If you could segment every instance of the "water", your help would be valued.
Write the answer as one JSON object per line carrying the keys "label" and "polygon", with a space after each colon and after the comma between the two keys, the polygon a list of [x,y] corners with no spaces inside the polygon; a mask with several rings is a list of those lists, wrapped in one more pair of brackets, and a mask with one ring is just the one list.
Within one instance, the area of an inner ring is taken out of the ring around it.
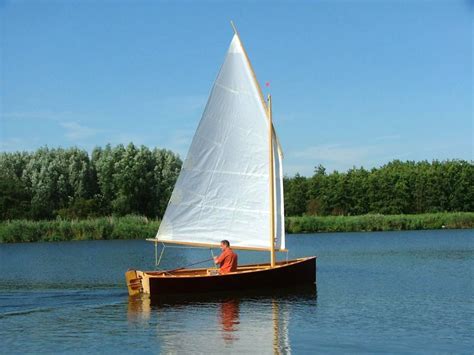
{"label": "water", "polygon": [[[154,261],[153,244],[142,241],[103,241],[0,245],[0,353],[78,352],[153,353],[215,353],[220,352],[243,353],[382,352],[441,352],[472,353],[474,342],[473,274],[474,270],[474,230],[444,230],[436,231],[294,235],[288,236],[289,257],[318,255],[317,295],[314,288],[272,293],[248,293],[185,301],[152,302],[148,299],[129,300],[124,282],[124,271],[131,267],[152,270]],[[174,268],[210,257],[209,250],[166,248],[162,267]],[[257,262],[267,260],[267,255],[254,252],[239,252],[240,262]]]}

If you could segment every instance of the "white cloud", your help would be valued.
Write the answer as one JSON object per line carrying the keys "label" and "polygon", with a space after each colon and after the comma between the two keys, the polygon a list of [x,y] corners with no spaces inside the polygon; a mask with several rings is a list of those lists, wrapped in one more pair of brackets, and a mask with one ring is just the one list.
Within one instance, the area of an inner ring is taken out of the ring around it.
{"label": "white cloud", "polygon": [[27,142],[24,140],[19,138],[15,138],[11,137],[13,138],[3,139],[3,137],[0,141],[0,151],[17,151],[30,150],[25,148],[27,146]]}
{"label": "white cloud", "polygon": [[38,111],[8,112],[2,114],[2,118],[8,120],[45,120],[54,122],[58,124],[66,130],[65,137],[70,140],[75,140],[86,139],[94,136],[101,131],[78,123],[77,119],[85,115],[83,115],[74,113],[67,111],[58,112],[49,110],[36,110]]}
{"label": "white cloud", "polygon": [[289,152],[287,161],[288,165],[284,164],[285,172],[290,175],[298,172],[302,175],[309,176],[313,174],[314,167],[321,163],[329,173],[335,170],[342,172],[354,167],[363,167],[367,169],[381,166],[395,159],[403,160],[407,159],[420,160],[419,155],[413,150],[411,146],[399,141],[397,136],[386,136],[373,139],[379,142],[372,144],[324,144],[315,146],[311,146],[298,151]]}
{"label": "white cloud", "polygon": [[394,159],[401,159],[404,157],[409,157],[411,154],[404,149],[391,145],[382,144],[372,145],[357,145],[329,144],[308,147],[299,151],[289,152],[287,160],[289,164],[285,166],[285,172],[290,175],[298,172],[302,175],[309,176],[313,174],[314,167],[321,164],[330,172],[335,170],[340,171],[346,171],[354,167],[363,167],[369,169],[374,166],[378,166]]}
{"label": "white cloud", "polygon": [[310,164],[290,164],[292,163],[286,164],[284,163],[283,167],[284,169],[284,174],[287,176],[291,177],[298,173],[302,176],[312,176],[314,172],[314,168],[315,167]]}
{"label": "white cloud", "polygon": [[68,121],[64,122],[59,122],[60,126],[64,128],[66,131],[65,137],[71,140],[77,140],[86,139],[95,136],[100,130],[95,129],[85,126],[73,121]]}

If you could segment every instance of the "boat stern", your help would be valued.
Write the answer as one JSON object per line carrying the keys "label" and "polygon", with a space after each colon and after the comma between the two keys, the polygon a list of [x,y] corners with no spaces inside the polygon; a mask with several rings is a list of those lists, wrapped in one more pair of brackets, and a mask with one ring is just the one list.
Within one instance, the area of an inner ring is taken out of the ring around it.
{"label": "boat stern", "polygon": [[146,274],[141,271],[135,270],[129,270],[125,273],[125,277],[128,290],[129,296],[134,296],[139,295],[145,293],[149,293],[149,279]]}

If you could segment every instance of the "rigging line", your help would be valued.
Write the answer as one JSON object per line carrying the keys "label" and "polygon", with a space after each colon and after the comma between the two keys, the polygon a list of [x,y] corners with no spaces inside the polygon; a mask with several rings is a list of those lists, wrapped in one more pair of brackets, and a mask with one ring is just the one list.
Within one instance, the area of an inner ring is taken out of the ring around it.
{"label": "rigging line", "polygon": [[[160,265],[162,257],[166,248],[166,247],[165,243],[161,243],[162,245],[162,250],[160,254],[159,258],[155,265],[156,269]],[[155,243],[156,246],[159,243]]]}
{"label": "rigging line", "polygon": [[[182,249],[190,249],[193,247],[187,246],[177,246],[170,244],[169,244],[165,247],[169,248]],[[165,245],[165,243],[162,244]]]}
{"label": "rigging line", "polygon": [[163,271],[163,273],[165,273],[169,274],[173,272],[188,268],[188,267],[192,266],[206,262],[213,260],[214,259],[207,259],[205,260],[204,260],[192,263],[179,268],[174,269],[166,271]]}
{"label": "rigging line", "polygon": [[157,247],[158,249],[157,244],[159,243],[155,243],[154,247],[155,263],[155,271],[157,268],[158,258],[157,251]]}

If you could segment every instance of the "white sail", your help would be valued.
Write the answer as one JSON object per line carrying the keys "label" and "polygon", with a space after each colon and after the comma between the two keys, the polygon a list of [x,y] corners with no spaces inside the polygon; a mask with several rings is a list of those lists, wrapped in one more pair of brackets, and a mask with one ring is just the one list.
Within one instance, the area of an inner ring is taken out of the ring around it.
{"label": "white sail", "polygon": [[273,148],[274,174],[274,190],[275,212],[275,248],[278,250],[285,250],[285,232],[284,209],[283,177],[283,168],[282,164],[283,156],[280,146],[279,146],[275,131],[273,131],[273,138],[272,142]]}
{"label": "white sail", "polygon": [[[238,36],[234,35],[222,67],[212,89],[209,99],[185,160],[158,232],[156,238],[161,241],[213,245],[218,245],[222,239],[228,239],[233,247],[270,249],[270,242],[269,125],[266,108],[261,99],[260,91]],[[283,201],[281,159],[276,137],[274,138],[275,199],[277,250],[284,245]]]}

